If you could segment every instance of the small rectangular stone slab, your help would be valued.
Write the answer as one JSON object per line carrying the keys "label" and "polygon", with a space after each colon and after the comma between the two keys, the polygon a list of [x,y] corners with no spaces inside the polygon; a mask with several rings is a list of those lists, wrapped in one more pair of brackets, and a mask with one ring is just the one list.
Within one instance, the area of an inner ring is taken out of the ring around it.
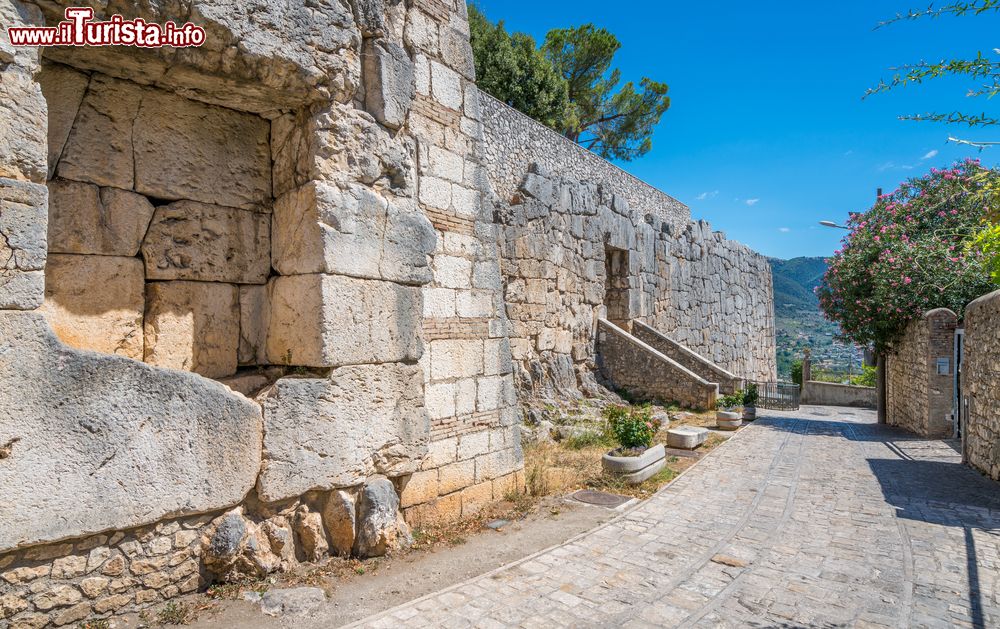
{"label": "small rectangular stone slab", "polygon": [[683,449],[693,449],[704,443],[708,435],[708,429],[701,427],[681,426],[667,431],[668,439],[668,446]]}

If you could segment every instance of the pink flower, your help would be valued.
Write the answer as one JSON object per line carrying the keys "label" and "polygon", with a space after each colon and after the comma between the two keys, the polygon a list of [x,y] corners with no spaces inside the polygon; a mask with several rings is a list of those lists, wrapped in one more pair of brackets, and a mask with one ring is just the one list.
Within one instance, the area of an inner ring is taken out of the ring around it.
{"label": "pink flower", "polygon": [[912,281],[913,280],[909,277],[904,277],[904,284],[910,284]]}

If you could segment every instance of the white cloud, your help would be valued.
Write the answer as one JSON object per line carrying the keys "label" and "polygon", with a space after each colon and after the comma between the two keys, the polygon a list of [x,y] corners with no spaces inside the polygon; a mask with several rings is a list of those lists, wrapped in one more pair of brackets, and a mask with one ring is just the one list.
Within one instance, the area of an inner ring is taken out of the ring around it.
{"label": "white cloud", "polygon": [[843,153],[843,156],[846,157],[851,156],[854,152],[853,148],[852,150],[849,150]]}
{"label": "white cloud", "polygon": [[920,159],[922,160],[926,160],[931,159],[938,155],[939,151],[935,149],[928,152]]}
{"label": "white cloud", "polygon": [[701,201],[711,199],[715,197],[719,194],[719,190],[713,191],[707,191],[702,193],[695,197],[696,200]]}
{"label": "white cloud", "polygon": [[792,230],[790,228],[786,227],[780,227],[778,230],[779,232],[784,233],[788,233]]}
{"label": "white cloud", "polygon": [[758,198],[752,198],[746,200],[746,205],[751,206],[753,206],[759,203],[760,199]]}
{"label": "white cloud", "polygon": [[914,169],[914,165],[904,164],[897,164],[892,161],[888,161],[878,166],[877,169],[880,172],[891,170],[910,170]]}

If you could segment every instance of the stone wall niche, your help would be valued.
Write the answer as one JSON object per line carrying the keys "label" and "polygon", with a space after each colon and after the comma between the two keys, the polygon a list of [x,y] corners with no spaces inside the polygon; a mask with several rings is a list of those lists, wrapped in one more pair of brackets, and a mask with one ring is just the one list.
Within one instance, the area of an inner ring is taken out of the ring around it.
{"label": "stone wall niche", "polygon": [[59,339],[70,346],[144,361],[150,364],[223,379],[236,373],[238,367],[267,364],[263,350],[269,305],[260,301],[271,273],[271,174],[270,121],[258,115],[192,100],[178,93],[56,63],[45,63],[38,79],[49,108],[48,151],[49,163],[48,264],[45,276],[45,299],[42,310]]}

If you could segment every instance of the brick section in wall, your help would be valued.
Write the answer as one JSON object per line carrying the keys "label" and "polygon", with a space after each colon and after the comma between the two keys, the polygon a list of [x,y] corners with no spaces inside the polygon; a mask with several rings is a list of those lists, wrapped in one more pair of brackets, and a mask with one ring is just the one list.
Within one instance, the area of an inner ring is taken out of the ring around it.
{"label": "brick section in wall", "polygon": [[431,97],[418,94],[415,98],[412,105],[411,111],[418,114],[449,128],[455,129],[459,127],[462,115],[457,111],[446,107]]}
{"label": "brick section in wall", "polygon": [[523,491],[524,483],[519,432],[515,426],[497,426],[478,429],[431,442],[425,467],[402,481],[401,504],[406,520],[413,527],[444,521],[452,521],[473,515],[492,500],[502,500],[513,490]]}
{"label": "brick section in wall", "polygon": [[962,366],[962,400],[968,409],[965,418],[964,453],[968,464],[995,479],[1000,481],[1000,414],[996,413],[1000,406],[1000,335],[996,334],[1000,327],[1000,290],[973,301],[966,309],[964,323],[964,358]]}
{"label": "brick section in wall", "polygon": [[475,229],[475,224],[472,218],[464,216],[460,216],[446,211],[435,209],[422,204],[422,208],[434,227],[438,230],[444,232],[450,232],[468,235],[474,235]]}
{"label": "brick section in wall", "polygon": [[454,339],[458,340],[471,339],[484,339],[489,337],[489,319],[483,318],[425,318],[422,324],[423,337],[424,341],[429,341],[445,339]]}
{"label": "brick section in wall", "polygon": [[499,411],[491,411],[489,412],[479,412],[461,416],[432,420],[431,425],[431,440],[436,441],[446,438],[479,431],[485,429],[499,426],[501,419]]}

